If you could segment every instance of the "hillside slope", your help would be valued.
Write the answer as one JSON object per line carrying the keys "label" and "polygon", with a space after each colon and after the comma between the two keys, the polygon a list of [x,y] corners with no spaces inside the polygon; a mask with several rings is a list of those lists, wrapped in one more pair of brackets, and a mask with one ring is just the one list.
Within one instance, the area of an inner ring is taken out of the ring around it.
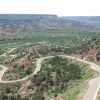
{"label": "hillside slope", "polygon": [[77,52],[79,53],[80,51],[81,56],[85,57],[86,58],[91,60],[95,60],[100,61],[100,35],[92,39],[87,42],[82,44],[78,47],[77,48]]}

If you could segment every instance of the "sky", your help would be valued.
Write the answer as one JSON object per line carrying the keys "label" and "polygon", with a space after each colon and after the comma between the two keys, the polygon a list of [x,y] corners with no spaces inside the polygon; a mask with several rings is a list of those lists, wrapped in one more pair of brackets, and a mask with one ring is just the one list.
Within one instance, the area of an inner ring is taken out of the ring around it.
{"label": "sky", "polygon": [[100,16],[100,0],[0,0],[0,14],[55,14],[59,16]]}

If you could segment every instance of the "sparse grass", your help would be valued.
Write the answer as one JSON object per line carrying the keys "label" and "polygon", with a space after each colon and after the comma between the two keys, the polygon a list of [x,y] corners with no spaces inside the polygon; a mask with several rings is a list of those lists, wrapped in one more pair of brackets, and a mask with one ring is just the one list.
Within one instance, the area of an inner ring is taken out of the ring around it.
{"label": "sparse grass", "polygon": [[96,99],[99,100],[100,100],[100,96]]}

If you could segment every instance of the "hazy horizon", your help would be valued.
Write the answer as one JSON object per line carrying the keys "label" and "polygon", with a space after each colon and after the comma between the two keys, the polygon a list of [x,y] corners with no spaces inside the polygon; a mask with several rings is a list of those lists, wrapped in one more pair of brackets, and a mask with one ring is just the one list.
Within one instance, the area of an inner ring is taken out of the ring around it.
{"label": "hazy horizon", "polygon": [[0,13],[3,14],[52,14],[60,16],[100,16],[100,5],[99,7],[100,1],[98,0],[91,0],[93,1],[89,0],[52,0],[54,1],[50,0],[7,0],[9,1],[5,0],[0,0]]}

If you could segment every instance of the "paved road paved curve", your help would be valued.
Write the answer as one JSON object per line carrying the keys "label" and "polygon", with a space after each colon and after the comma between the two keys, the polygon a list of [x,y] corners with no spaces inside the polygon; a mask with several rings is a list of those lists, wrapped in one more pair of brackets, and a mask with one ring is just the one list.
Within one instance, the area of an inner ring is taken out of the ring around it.
{"label": "paved road paved curve", "polygon": [[[87,91],[82,100],[95,100],[95,99],[97,95],[97,93],[100,87],[100,76],[98,76],[98,77],[93,79],[89,81],[90,85],[89,83],[89,87]],[[38,70],[39,72],[41,68],[41,62],[45,59],[55,57],[53,56],[47,56],[49,57],[45,57],[37,59],[36,64],[36,68],[34,72],[32,72],[34,73],[22,79],[10,81],[2,81],[1,79],[4,73],[7,69],[6,67],[2,66],[3,70],[0,71],[0,83],[12,83],[21,82],[25,80],[26,80],[31,77],[35,74],[37,74]],[[99,72],[100,72],[100,67],[99,66],[95,64],[81,59],[69,56],[63,55],[59,55],[66,58],[74,59],[81,62],[86,63],[90,65],[91,65],[92,68]]]}
{"label": "paved road paved curve", "polygon": [[2,65],[0,65],[1,68],[0,73],[0,81],[3,81],[1,80],[4,74],[7,69],[7,67],[5,67]]}

